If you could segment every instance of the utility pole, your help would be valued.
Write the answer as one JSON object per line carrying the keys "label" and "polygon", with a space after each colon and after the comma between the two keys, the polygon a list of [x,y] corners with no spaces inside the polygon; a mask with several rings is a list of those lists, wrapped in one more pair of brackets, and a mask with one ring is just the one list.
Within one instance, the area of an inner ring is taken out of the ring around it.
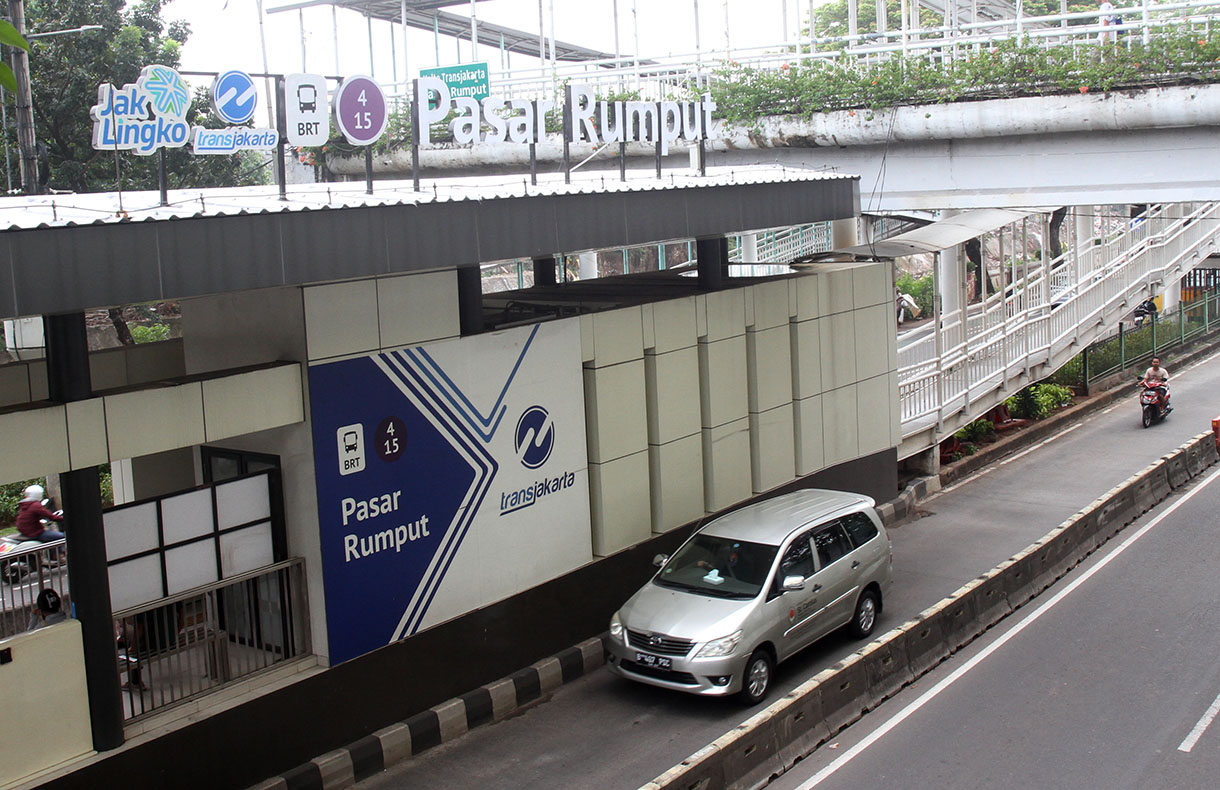
{"label": "utility pole", "polygon": [[[39,194],[40,190],[36,149],[28,57],[28,53],[18,48],[12,47],[12,68],[17,83],[16,106],[16,117],[17,133],[20,157],[20,168],[22,188],[26,194]],[[25,37],[24,0],[9,0],[10,19],[17,32]]]}

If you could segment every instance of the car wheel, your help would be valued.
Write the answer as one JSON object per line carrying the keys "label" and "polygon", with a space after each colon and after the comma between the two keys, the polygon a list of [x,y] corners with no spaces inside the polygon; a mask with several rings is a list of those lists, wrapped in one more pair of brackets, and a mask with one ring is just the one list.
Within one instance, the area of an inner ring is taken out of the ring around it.
{"label": "car wheel", "polygon": [[756,705],[764,699],[769,691],[773,676],[774,664],[769,652],[760,648],[751,655],[746,665],[743,678],[743,683],[740,695],[741,701],[747,705]]}
{"label": "car wheel", "polygon": [[865,590],[859,596],[849,628],[850,633],[856,638],[861,639],[870,636],[875,627],[879,608],[879,600],[877,594],[872,590]]}

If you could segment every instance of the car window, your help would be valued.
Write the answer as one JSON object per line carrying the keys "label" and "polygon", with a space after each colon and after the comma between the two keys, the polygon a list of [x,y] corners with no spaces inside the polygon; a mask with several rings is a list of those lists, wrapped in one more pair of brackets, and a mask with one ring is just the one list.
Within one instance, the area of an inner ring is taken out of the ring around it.
{"label": "car window", "polygon": [[778,546],[741,541],[698,532],[668,560],[653,582],[665,587],[716,597],[744,599],[755,597],[763,589],[771,570],[774,559],[779,550]]}
{"label": "car window", "polygon": [[850,552],[853,548],[845,531],[837,520],[833,523],[814,531],[814,543],[816,547],[821,568],[825,568]]}
{"label": "car window", "polygon": [[814,565],[812,549],[810,545],[809,536],[807,533],[794,540],[787,549],[781,562],[781,570],[779,576],[781,582],[784,577],[798,575],[806,578],[814,574]]}
{"label": "car window", "polygon": [[864,512],[855,512],[842,518],[841,522],[848,533],[854,546],[858,548],[868,542],[878,534],[878,530],[870,518]]}

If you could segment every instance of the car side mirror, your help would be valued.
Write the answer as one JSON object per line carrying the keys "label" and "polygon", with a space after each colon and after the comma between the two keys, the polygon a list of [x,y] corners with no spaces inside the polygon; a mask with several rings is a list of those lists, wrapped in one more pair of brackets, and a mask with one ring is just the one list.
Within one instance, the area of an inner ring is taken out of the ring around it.
{"label": "car side mirror", "polygon": [[805,580],[803,576],[797,575],[784,577],[781,587],[785,592],[792,591],[799,591],[805,589]]}
{"label": "car side mirror", "polygon": [[668,558],[668,555],[664,554],[656,554],[653,559],[652,564],[658,568],[664,565]]}

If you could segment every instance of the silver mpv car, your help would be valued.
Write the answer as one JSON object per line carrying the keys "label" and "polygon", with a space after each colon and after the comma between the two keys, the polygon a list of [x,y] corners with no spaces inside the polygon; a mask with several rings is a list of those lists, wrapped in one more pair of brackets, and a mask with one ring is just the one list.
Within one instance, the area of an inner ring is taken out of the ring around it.
{"label": "silver mpv car", "polygon": [[695,532],[671,557],[657,556],[660,569],[611,619],[608,667],[620,676],[647,684],[703,695],[739,694],[748,705],[761,701],[770,689],[774,665],[843,625],[861,639],[871,634],[892,578],[892,553],[889,539],[869,497],[838,491],[807,489],[750,505],[718,518]]}

